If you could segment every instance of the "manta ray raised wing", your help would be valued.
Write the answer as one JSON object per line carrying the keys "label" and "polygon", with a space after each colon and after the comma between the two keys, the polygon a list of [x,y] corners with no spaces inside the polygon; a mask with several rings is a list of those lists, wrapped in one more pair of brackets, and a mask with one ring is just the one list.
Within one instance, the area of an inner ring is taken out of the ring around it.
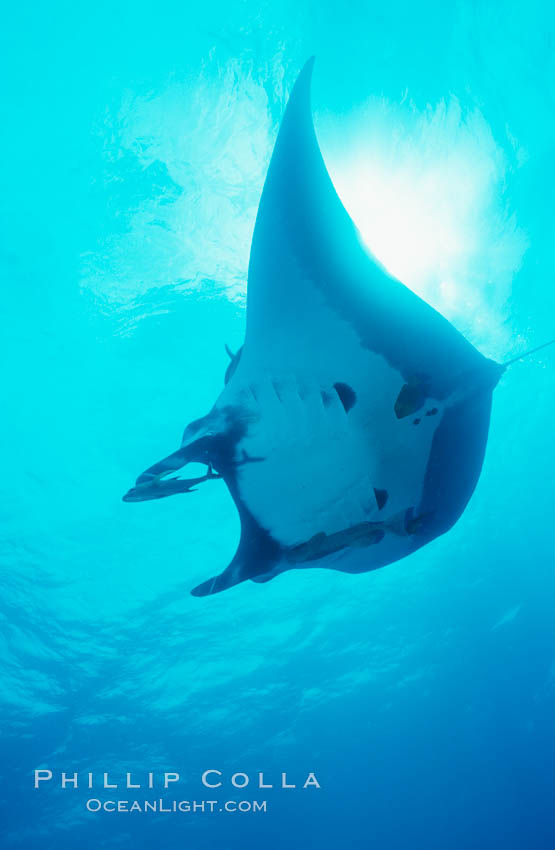
{"label": "manta ray raised wing", "polygon": [[246,336],[242,350],[234,356],[227,371],[225,387],[209,414],[186,427],[181,448],[139,476],[137,486],[147,499],[150,482],[158,499],[166,476],[192,461],[206,463],[223,477],[239,510],[241,534],[238,550],[226,570],[191,591],[198,596],[216,593],[248,579],[263,581],[292,568],[327,567],[353,573],[375,569],[402,558],[448,530],[461,515],[478,481],[487,441],[492,393],[504,367],[484,357],[443,317],[392,276],[369,253],[333,187],[316,140],[310,109],[311,59],[303,69],[293,89],[280,128],[260,202],[252,243],[248,280]]}

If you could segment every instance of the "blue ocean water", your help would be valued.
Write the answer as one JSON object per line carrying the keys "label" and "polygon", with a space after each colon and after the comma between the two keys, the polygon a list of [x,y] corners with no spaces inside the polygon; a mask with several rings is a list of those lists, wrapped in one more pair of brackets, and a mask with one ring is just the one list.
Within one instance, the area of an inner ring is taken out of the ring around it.
{"label": "blue ocean water", "polygon": [[[2,472],[1,723],[1,846],[13,848],[276,848],[290,847],[455,850],[472,847],[538,850],[554,847],[555,671],[553,488],[554,352],[550,348],[509,369],[496,391],[487,457],[477,490],[456,528],[409,558],[378,572],[355,576],[324,571],[290,572],[265,585],[247,584],[208,599],[192,599],[188,590],[223,568],[235,551],[240,524],[222,481],[186,497],[129,505],[120,499],[140,471],[178,446],[184,424],[206,412],[220,390],[227,361],[223,343],[236,350],[244,335],[247,262],[258,198],[287,95],[306,57],[316,54],[313,94],[316,131],[333,180],[369,245],[389,269],[441,311],[485,354],[502,361],[555,336],[553,233],[555,106],[554,19],[546,2],[366,3],[244,2],[234,4],[60,3],[11,7],[4,20],[1,185]],[[214,799],[198,779],[205,769],[249,773],[252,783],[240,792],[226,783],[219,800],[268,800],[268,812],[92,813],[84,805],[90,799]],[[146,781],[147,772],[179,771],[179,789],[131,792],[60,788],[60,771]],[[262,791],[254,786],[259,771],[277,785],[283,772],[298,785],[314,770],[322,788]],[[33,770],[52,769],[53,780],[34,790]]]}

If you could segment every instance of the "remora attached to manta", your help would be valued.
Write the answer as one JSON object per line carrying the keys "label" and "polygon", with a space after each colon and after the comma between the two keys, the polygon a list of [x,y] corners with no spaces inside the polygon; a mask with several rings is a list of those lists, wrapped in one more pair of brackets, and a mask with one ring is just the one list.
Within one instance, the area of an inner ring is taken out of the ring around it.
{"label": "remora attached to manta", "polygon": [[164,479],[192,461],[212,466],[226,483],[240,514],[241,532],[238,550],[226,570],[192,590],[197,597],[217,593],[247,579],[263,582],[291,568],[326,567],[351,573],[371,571],[408,555],[451,528],[465,509],[480,475],[488,435],[492,393],[505,367],[481,355],[447,320],[391,275],[369,254],[333,186],[318,148],[310,110],[311,59],[297,78],[282,121],[261,198],[252,242],[248,279],[245,346],[231,359],[224,388],[209,414],[186,426],[181,448],[140,475],[128,500],[157,498],[190,489]]}

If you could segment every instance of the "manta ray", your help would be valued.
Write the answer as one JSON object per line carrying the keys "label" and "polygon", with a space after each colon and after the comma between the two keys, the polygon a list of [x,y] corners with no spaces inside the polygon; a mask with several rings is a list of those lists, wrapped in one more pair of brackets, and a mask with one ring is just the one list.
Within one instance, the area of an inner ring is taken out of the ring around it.
{"label": "manta ray", "polygon": [[[394,277],[369,252],[337,194],[324,163],[314,131],[310,104],[311,58],[300,73],[287,104],[268,169],[255,224],[248,271],[246,330],[243,347],[231,357],[222,391],[209,413],[186,426],[180,448],[142,473],[124,500],[137,501],[190,491],[192,484],[222,477],[237,507],[241,524],[240,542],[229,566],[191,591],[194,596],[212,595],[245,581],[265,582],[290,569],[323,567],[354,574],[373,570],[405,557],[449,530],[463,513],[479,479],[487,442],[493,391],[506,367],[482,355],[449,321]],[[192,462],[208,465],[207,476],[183,481],[174,474]]]}

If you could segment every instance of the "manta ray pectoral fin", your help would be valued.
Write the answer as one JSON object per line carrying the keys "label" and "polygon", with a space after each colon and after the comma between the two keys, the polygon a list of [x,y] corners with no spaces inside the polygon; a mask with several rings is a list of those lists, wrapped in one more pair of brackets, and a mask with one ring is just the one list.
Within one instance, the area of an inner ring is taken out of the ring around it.
{"label": "manta ray pectoral fin", "polygon": [[423,528],[428,520],[433,517],[434,512],[430,511],[420,514],[415,514],[415,510],[412,506],[399,512],[382,524],[385,530],[396,536],[403,537],[415,535],[419,533]]}
{"label": "manta ray pectoral fin", "polygon": [[229,477],[226,482],[239,512],[241,524],[241,534],[237,551],[227,568],[221,573],[200,584],[191,591],[192,596],[202,596],[213,595],[250,579],[270,573],[279,561],[282,555],[282,547],[265,529],[261,527],[239,496],[234,479]]}
{"label": "manta ray pectoral fin", "polygon": [[266,574],[254,576],[250,580],[256,583],[266,583],[270,581],[276,577],[277,573],[266,573]]}
{"label": "manta ray pectoral fin", "polygon": [[[306,63],[293,88],[279,130],[258,209],[249,261],[247,307],[248,319],[243,353],[237,374],[250,384],[287,363],[291,370],[312,362],[329,349],[331,339],[338,347],[332,383],[347,413],[356,404],[364,403],[364,383],[354,383],[355,377],[372,381],[368,364],[385,363],[400,377],[395,414],[399,419],[414,414],[429,396],[441,402],[456,389],[458,373],[485,365],[485,358],[440,314],[387,272],[383,265],[369,252],[336,191],[321,155],[312,120],[309,100],[313,58]],[[336,379],[343,373],[345,381]]]}
{"label": "manta ray pectoral fin", "polygon": [[197,586],[190,591],[192,596],[201,597],[215,594],[227,589],[246,580],[246,576],[241,577],[239,569],[232,569],[231,565],[220,574],[211,578]]}
{"label": "manta ray pectoral fin", "polygon": [[[221,573],[211,578],[197,586],[191,590],[191,595],[198,597],[212,595],[228,589],[249,579],[256,581],[265,581],[269,579],[258,575],[255,571],[259,566],[255,558],[251,560],[250,556],[245,559],[245,548],[240,545],[237,554],[226,569]],[[262,574],[267,574],[268,565],[261,566]]]}

